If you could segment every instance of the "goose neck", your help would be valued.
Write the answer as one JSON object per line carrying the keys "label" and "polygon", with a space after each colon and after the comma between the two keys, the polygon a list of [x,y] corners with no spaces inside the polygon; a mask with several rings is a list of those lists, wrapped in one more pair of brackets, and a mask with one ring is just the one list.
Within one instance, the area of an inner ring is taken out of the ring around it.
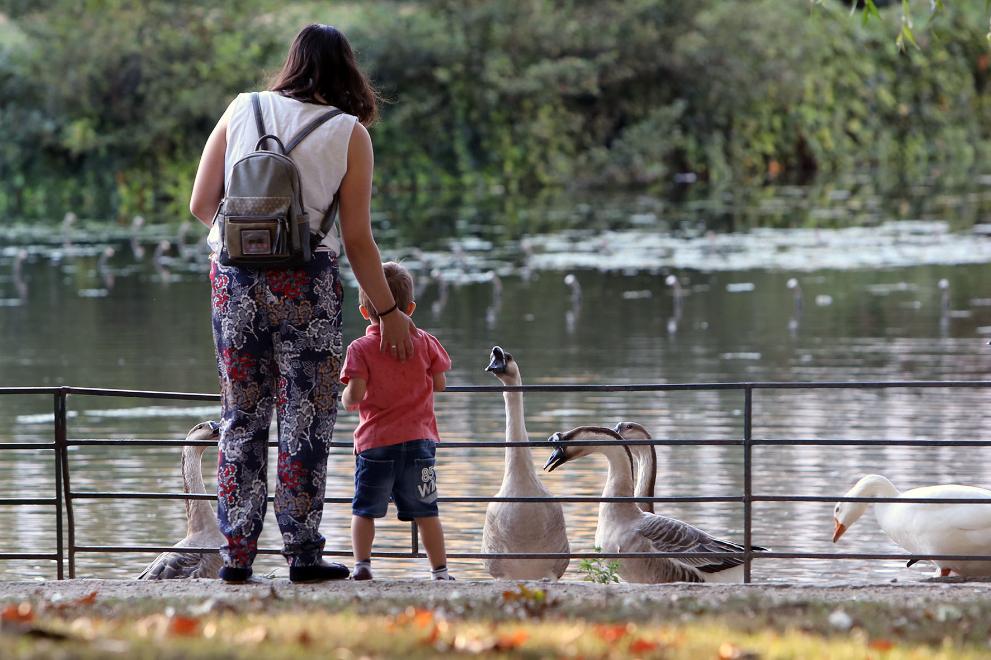
{"label": "goose neck", "polygon": [[[184,446],[181,457],[181,472],[183,479],[183,488],[185,493],[206,493],[206,489],[202,474],[202,455],[204,451],[203,447]],[[209,528],[216,525],[214,511],[207,500],[185,500],[185,504],[187,520],[187,534],[192,534]]]}
{"label": "goose neck", "polygon": [[[634,493],[634,483],[635,465],[632,453],[626,445],[607,445],[594,448],[597,452],[605,455],[608,461],[608,470],[606,482],[602,493],[603,497],[632,497]],[[641,512],[637,504],[630,502],[605,502],[600,504],[600,510],[603,514],[639,516]]]}
{"label": "goose neck", "polygon": [[[506,411],[506,442],[518,442],[529,441],[528,435],[525,424],[525,415],[522,392],[505,392],[504,396]],[[523,474],[535,474],[529,447],[519,446],[505,447],[505,477]]]}
{"label": "goose neck", "polygon": [[872,475],[863,479],[854,490],[851,496],[862,497],[882,497],[886,498],[899,496],[900,492],[887,478],[879,475]]}

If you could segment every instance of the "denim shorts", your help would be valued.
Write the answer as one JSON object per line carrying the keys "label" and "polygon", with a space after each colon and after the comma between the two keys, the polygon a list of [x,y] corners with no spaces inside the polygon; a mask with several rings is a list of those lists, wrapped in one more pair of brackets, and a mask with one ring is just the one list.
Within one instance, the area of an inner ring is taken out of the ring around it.
{"label": "denim shorts", "polygon": [[410,521],[416,518],[438,516],[435,464],[436,441],[431,440],[413,440],[398,444],[367,449],[356,456],[355,489],[352,510],[354,515],[370,518],[385,517],[390,499],[395,502],[399,520]]}

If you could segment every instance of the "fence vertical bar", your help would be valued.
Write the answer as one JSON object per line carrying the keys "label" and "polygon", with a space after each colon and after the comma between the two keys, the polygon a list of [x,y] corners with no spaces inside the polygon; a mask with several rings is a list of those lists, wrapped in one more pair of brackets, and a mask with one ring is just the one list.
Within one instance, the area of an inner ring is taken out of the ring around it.
{"label": "fence vertical bar", "polygon": [[411,546],[412,552],[415,556],[419,552],[418,543],[418,529],[417,525],[415,521],[411,521]]}
{"label": "fence vertical bar", "polygon": [[57,568],[57,580],[64,580],[64,557],[63,534],[62,505],[62,450],[65,445],[66,438],[65,427],[65,393],[57,393],[53,395],[54,429],[54,472],[56,500],[56,532]]}
{"label": "fence vertical bar", "polygon": [[752,412],[752,401],[753,391],[751,385],[747,384],[744,390],[744,440],[743,449],[744,471],[744,495],[743,499],[744,511],[744,583],[750,583],[751,579],[752,539]]}
{"label": "fence vertical bar", "polygon": [[60,462],[62,482],[61,488],[65,506],[66,515],[68,548],[67,547],[69,579],[75,579],[75,534],[74,517],[69,470],[67,440],[67,396],[68,388],[62,387],[55,395],[55,415],[56,443],[60,446],[61,458]]}

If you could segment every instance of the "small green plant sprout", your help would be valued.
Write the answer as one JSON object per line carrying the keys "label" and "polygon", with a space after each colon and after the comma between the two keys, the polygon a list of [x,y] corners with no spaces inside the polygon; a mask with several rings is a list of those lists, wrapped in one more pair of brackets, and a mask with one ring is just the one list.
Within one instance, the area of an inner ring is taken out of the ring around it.
{"label": "small green plant sprout", "polygon": [[[618,561],[606,561],[602,559],[590,559],[586,558],[581,560],[579,567],[579,571],[585,575],[584,580],[596,583],[605,584],[616,583],[620,583],[618,572],[620,566]],[[603,551],[600,547],[595,547],[594,551],[598,553]]]}

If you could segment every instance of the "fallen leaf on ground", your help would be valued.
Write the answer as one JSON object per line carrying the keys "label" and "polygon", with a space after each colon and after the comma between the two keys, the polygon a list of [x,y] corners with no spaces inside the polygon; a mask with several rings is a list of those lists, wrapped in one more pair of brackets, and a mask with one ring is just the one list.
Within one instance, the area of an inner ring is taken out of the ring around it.
{"label": "fallen leaf on ground", "polygon": [[602,640],[610,643],[622,639],[628,632],[628,627],[626,624],[604,625],[605,624],[595,626],[595,632]]}
{"label": "fallen leaf on ground", "polygon": [[434,616],[432,611],[423,609],[417,609],[413,618],[414,623],[420,627],[427,627],[433,622]]}
{"label": "fallen leaf on ground", "polygon": [[0,614],[0,620],[5,622],[24,623],[31,623],[35,618],[35,612],[30,602],[22,602],[16,605],[12,604],[7,606]]}
{"label": "fallen leaf on ground", "polygon": [[171,619],[168,628],[169,635],[180,636],[194,636],[198,634],[199,630],[199,620],[194,618],[181,616],[176,616]]}
{"label": "fallen leaf on ground", "polygon": [[875,650],[886,651],[891,650],[895,645],[892,641],[885,639],[878,639],[870,641],[869,645],[870,648]]}
{"label": "fallen leaf on ground", "polygon": [[630,645],[629,650],[634,653],[643,653],[655,650],[659,647],[659,643],[641,638],[637,638]]}
{"label": "fallen leaf on ground", "polygon": [[440,627],[437,625],[433,625],[429,633],[422,641],[424,644],[432,646],[432,645],[436,644],[440,637]]}
{"label": "fallen leaf on ground", "polygon": [[500,636],[496,645],[496,650],[512,650],[517,648],[525,643],[530,635],[524,630],[517,630],[516,632],[504,634]]}

